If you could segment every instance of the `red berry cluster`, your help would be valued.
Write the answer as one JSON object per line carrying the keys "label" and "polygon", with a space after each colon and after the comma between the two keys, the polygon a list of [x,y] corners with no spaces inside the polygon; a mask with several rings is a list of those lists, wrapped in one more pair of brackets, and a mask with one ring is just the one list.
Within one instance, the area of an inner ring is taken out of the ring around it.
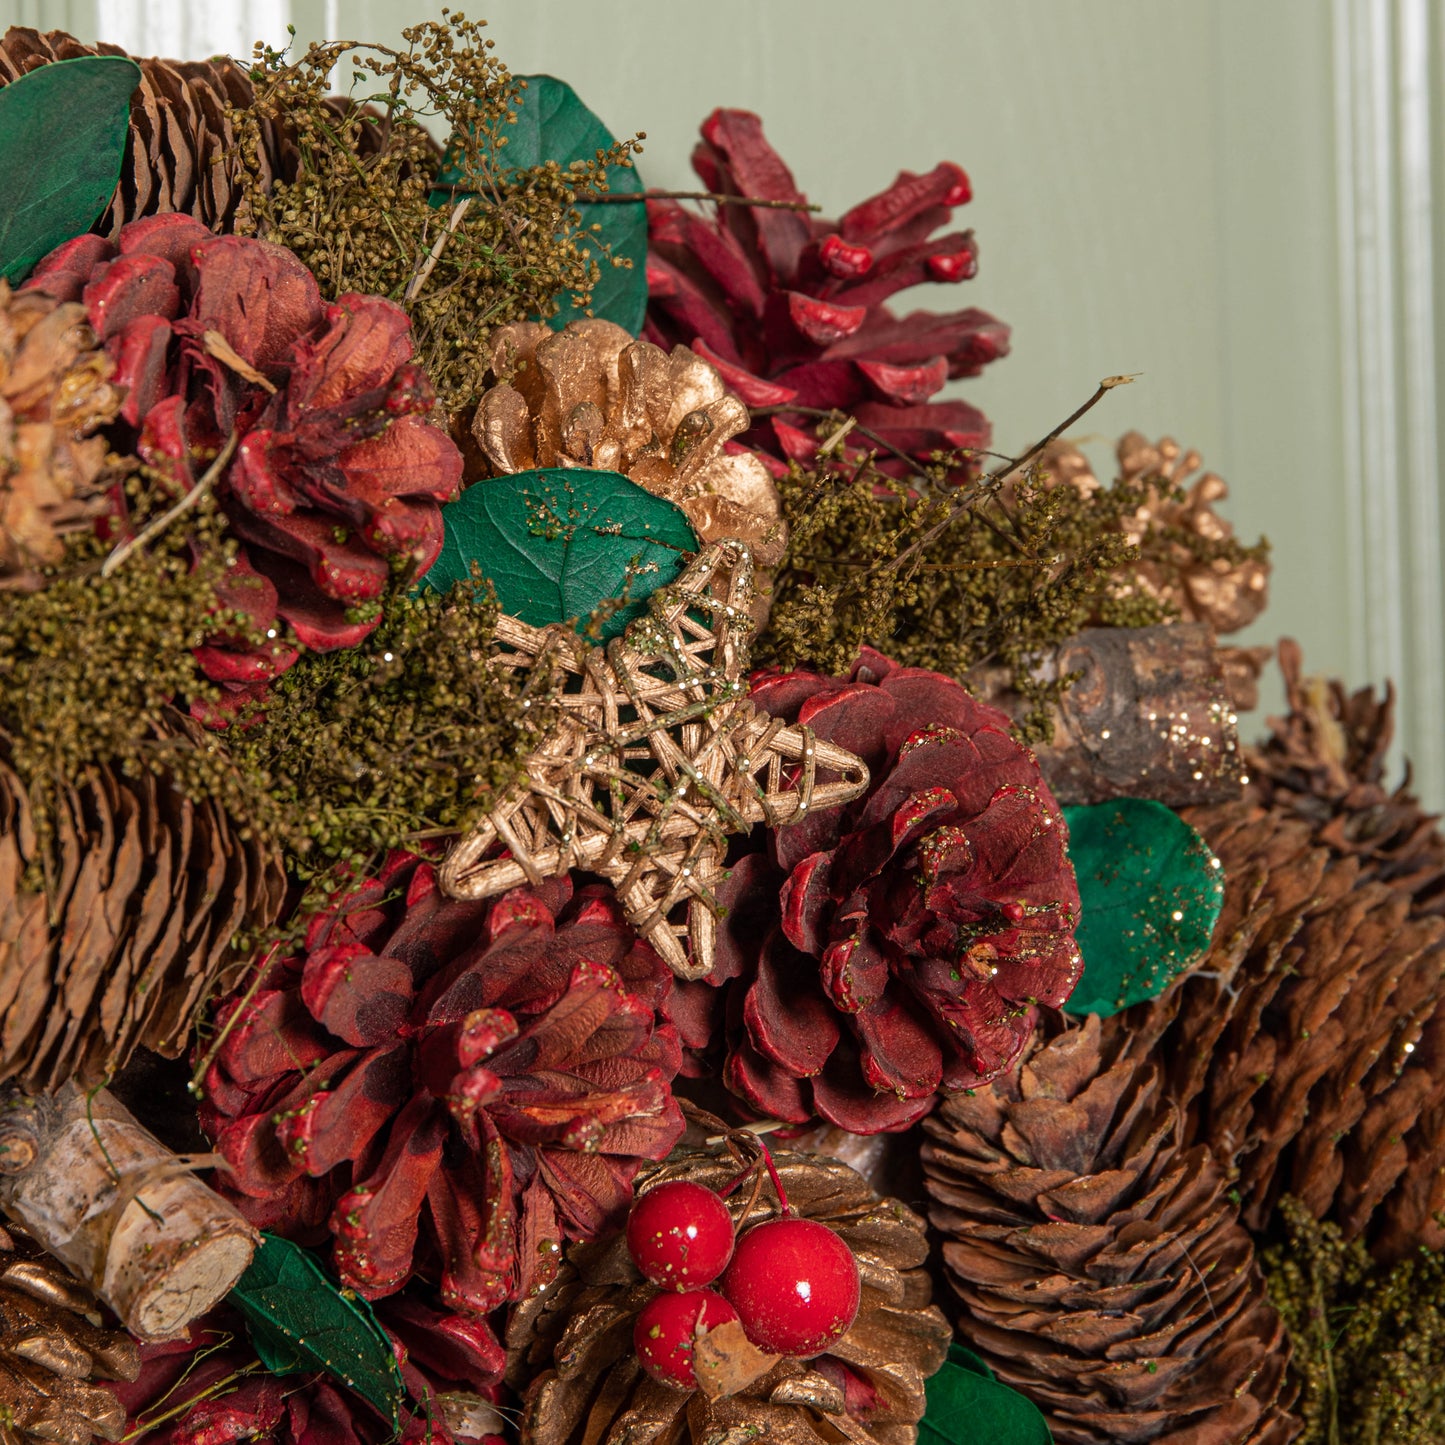
{"label": "red berry cluster", "polygon": [[736,1240],[732,1216],[720,1195],[696,1182],[676,1181],[660,1184],[639,1197],[629,1216],[626,1242],[635,1265],[661,1291],[638,1313],[633,1339],[640,1363],[658,1382],[685,1389],[698,1388],[693,1356],[697,1340],[719,1326],[736,1320],[754,1347],[770,1354],[810,1358],[824,1352],[850,1329],[859,1308],[861,1286],[857,1264],[846,1242],[825,1224],[792,1214],[780,1194],[783,1216],[750,1227]]}

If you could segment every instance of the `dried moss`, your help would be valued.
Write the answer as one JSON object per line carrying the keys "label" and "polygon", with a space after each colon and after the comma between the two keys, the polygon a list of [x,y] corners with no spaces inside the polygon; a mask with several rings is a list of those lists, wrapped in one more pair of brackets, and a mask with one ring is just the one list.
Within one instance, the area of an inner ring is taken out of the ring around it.
{"label": "dried moss", "polygon": [[228,747],[268,828],[286,845],[296,874],[306,878],[339,863],[352,870],[367,867],[380,852],[465,828],[477,820],[516,773],[549,717],[548,698],[516,693],[488,666],[498,609],[491,597],[476,595],[475,584],[460,584],[449,593],[391,596],[379,629],[357,649],[304,656],[272,686],[264,700],[242,715],[227,735]]}
{"label": "dried moss", "polygon": [[[518,318],[555,315],[560,295],[585,308],[602,265],[617,264],[597,236],[583,229],[575,193],[607,191],[607,167],[631,164],[634,141],[564,169],[554,162],[516,171],[504,166],[507,125],[514,120],[522,86],[495,57],[480,25],[443,10],[443,19],[404,29],[404,49],[344,42],[313,44],[299,59],[259,46],[251,72],[256,95],[250,107],[233,115],[245,160],[245,201],[238,227],[288,247],[315,273],[325,296],[355,291],[387,296],[411,314],[417,361],[427,370],[446,409],[460,408],[480,393],[489,331]],[[461,170],[456,192],[478,197],[452,229],[457,208],[429,203],[442,156],[423,123],[430,120],[454,138],[450,160]],[[279,121],[294,135],[301,165],[294,181],[272,184],[264,163],[263,124]],[[348,97],[327,102],[335,71],[352,81]]]}
{"label": "dried moss", "polygon": [[830,457],[809,473],[796,468],[779,484],[791,533],[789,551],[777,576],[770,628],[759,644],[760,660],[784,667],[807,665],[831,672],[846,671],[861,644],[874,645],[905,664],[927,667],[956,676],[987,662],[1002,662],[1012,668],[1017,688],[1036,705],[1023,727],[1026,737],[1038,733],[1059,684],[1041,684],[1029,675],[1030,659],[1091,623],[1134,626],[1165,620],[1166,608],[1146,595],[1119,596],[1117,584],[1141,555],[1119,528],[1119,519],[1139,506],[1144,489],[1119,483],[1087,499],[1071,488],[1051,488],[1036,470],[1003,485],[986,480],[955,488],[947,483],[967,459],[951,455],[903,483],[881,473],[871,460],[846,464]]}
{"label": "dried moss", "polygon": [[1271,1298],[1290,1331],[1294,1354],[1292,1369],[1301,1389],[1295,1411],[1305,1423],[1295,1445],[1435,1445],[1445,1437],[1445,1257],[1424,1250],[1389,1268],[1374,1263],[1362,1242],[1346,1243],[1335,1224],[1316,1221],[1298,1200],[1285,1198],[1278,1217],[1287,1238],[1261,1252]]}
{"label": "dried moss", "polygon": [[[244,637],[246,619],[219,606],[216,587],[235,548],[224,540],[224,521],[209,497],[194,509],[189,526],[164,532],[150,550],[130,556],[107,579],[100,572],[113,544],[88,534],[72,539],[61,562],[47,570],[45,589],[31,593],[0,593],[0,724],[12,765],[30,788],[40,823],[48,816],[47,791],[53,779],[75,776],[90,762],[104,760],[123,765],[156,765],[155,731],[169,702],[214,697],[214,687],[202,677],[191,651],[220,628]],[[138,528],[166,499],[143,478],[135,475],[129,482],[131,517]]]}

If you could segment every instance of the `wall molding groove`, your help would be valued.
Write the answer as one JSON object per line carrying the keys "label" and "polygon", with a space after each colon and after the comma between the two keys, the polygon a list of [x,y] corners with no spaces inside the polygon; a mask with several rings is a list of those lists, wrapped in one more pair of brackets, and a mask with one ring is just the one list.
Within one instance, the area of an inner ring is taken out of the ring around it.
{"label": "wall molding groove", "polygon": [[1430,125],[1442,69],[1433,49],[1430,0],[1333,0],[1338,301],[1341,341],[1340,403],[1347,552],[1346,584],[1352,601],[1350,651],[1358,681],[1396,679],[1401,691],[1399,740],[1425,796],[1438,802],[1445,793],[1445,609],[1442,601],[1437,356],[1439,322],[1435,301],[1434,141]]}

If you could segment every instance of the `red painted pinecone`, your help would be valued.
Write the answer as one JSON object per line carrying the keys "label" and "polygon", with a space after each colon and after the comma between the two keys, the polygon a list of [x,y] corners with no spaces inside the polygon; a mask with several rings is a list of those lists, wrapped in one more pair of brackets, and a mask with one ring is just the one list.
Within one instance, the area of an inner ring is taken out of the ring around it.
{"label": "red painted pinecone", "polygon": [[124,1408],[129,1433],[142,1430],[149,1445],[221,1445],[253,1439],[288,1445],[385,1445],[397,1438],[409,1445],[451,1445],[460,1440],[494,1439],[501,1418],[487,1405],[505,1364],[505,1354],[484,1322],[444,1313],[409,1294],[380,1302],[375,1315],[397,1351],[408,1399],[401,1411],[401,1435],[359,1396],[343,1388],[328,1374],[277,1376],[265,1372],[249,1373],[228,1389],[216,1389],[229,1377],[256,1364],[241,1318],[224,1306],[203,1317],[180,1339],[141,1347],[141,1370],[135,1381],[110,1387]]}
{"label": "red painted pinecone", "polygon": [[1066,826],[1031,754],[1010,737],[1005,715],[972,699],[955,681],[924,669],[901,668],[867,648],[847,680],[800,672],[762,679],[751,694],[759,708],[864,757],[874,781],[863,799],[772,832],[765,851],[744,855],[719,893],[729,912],[720,928],[715,971],[705,980],[678,986],[672,1009],[700,1073],[712,1042],[725,1037],[724,1080],[731,1090],[765,1115],[802,1123],[817,1114],[857,1134],[907,1128],[930,1109],[939,1091],[970,1087],[1010,1066],[1031,1036],[1035,1003],[1062,1004],[1083,966],[1073,935],[1080,899],[1066,852]]}
{"label": "red painted pinecone", "polygon": [[668,1088],[681,1063],[677,1032],[655,1018],[672,984],[668,967],[630,928],[611,892],[599,884],[575,893],[566,877],[479,903],[443,898],[431,864],[399,853],[382,872],[314,918],[300,953],[270,966],[253,1000],[223,1003],[219,1019],[235,1023],[208,1077],[202,1122],[231,1167],[230,1186],[252,1221],[305,1240],[332,1236],[342,1281],[371,1298],[393,1293],[415,1268],[438,1268],[447,1307],[480,1314],[536,1287],[554,1267],[562,1238],[586,1239],[621,1223],[631,1202],[631,1179],[644,1159],[662,1159],[682,1132],[684,1122]]}
{"label": "red painted pinecone", "polygon": [[127,389],[112,442],[156,470],[178,496],[195,488],[216,464],[223,468],[214,485],[233,532],[243,543],[222,601],[245,615],[265,646],[220,637],[197,653],[204,673],[244,695],[291,665],[300,647],[323,651],[360,643],[380,620],[379,598],[396,566],[425,571],[442,547],[441,503],[457,493],[461,456],[449,438],[426,420],[434,398],[425,375],[410,362],[409,319],[383,298],[350,294],[324,304],[311,273],[285,248],[236,236],[215,236],[188,216],[162,215],[127,224],[115,244],[93,235],[65,243],[42,262],[24,288],[84,304],[94,331],[115,363],[114,383]]}
{"label": "red painted pinecone", "polygon": [[[933,235],[971,195],[967,175],[947,161],[921,176],[904,171],[886,191],[861,202],[836,221],[816,218],[805,211],[722,204],[714,220],[667,200],[650,200],[649,309],[644,337],[666,348],[683,343],[718,368],[730,388],[753,407],[784,407],[770,427],[756,426],[746,441],[780,458],[813,459],[817,443],[804,413],[788,413],[788,406],[846,411],[902,452],[925,459],[935,451],[988,446],[991,428],[980,411],[962,400],[930,400],[949,379],[975,375],[1008,350],[1008,327],[974,307],[949,313],[914,311],[898,317],[885,304],[895,293],[922,283],[964,281],[976,274],[977,250],[971,231]],[[711,191],[766,200],[807,203],[785,163],[764,137],[760,118],[746,111],[719,109],[704,122],[692,165]]]}

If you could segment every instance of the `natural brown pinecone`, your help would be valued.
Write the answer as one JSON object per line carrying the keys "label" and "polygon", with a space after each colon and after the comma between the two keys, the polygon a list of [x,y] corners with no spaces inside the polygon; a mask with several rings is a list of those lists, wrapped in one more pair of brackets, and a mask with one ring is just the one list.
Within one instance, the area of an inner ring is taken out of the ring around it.
{"label": "natural brown pinecone", "polygon": [[[1262,1229],[1283,1193],[1296,1194],[1317,1217],[1332,1217],[1352,1239],[1368,1228],[1391,1253],[1410,1245],[1401,1232],[1430,1226],[1420,1198],[1409,1204],[1397,1197],[1378,1219],[1374,1213],[1409,1172],[1408,1189],[1439,1193],[1445,1134],[1431,1122],[1445,1113],[1445,1011],[1440,978],[1445,964],[1445,920],[1414,912],[1408,891],[1372,878],[1360,860],[1320,845],[1310,826],[1289,811],[1245,801],[1185,812],[1224,864],[1227,894],[1211,953],[1168,993],[1105,1022],[1108,1045],[1160,1061],[1169,1095],[1186,1114],[1185,1143],[1207,1142],[1234,1178],[1247,1226]],[[1443,1238],[1437,1226],[1425,1242]]]}
{"label": "natural brown pinecone", "polygon": [[942,1259],[960,1300],[959,1334],[1008,1383],[1040,1405],[1060,1445],[1148,1441],[1171,1445],[1284,1445],[1297,1430],[1281,1392],[1289,1353],[1282,1325],[1267,1298],[1249,1236],[1228,1199],[1228,1179],[1206,1146],[1185,1147],[1179,1114],[1159,1089],[1158,1069],[1150,1061],[1114,1060],[1101,1045],[1101,1024],[1093,1018],[1038,1045],[1020,1069],[986,1087],[950,1099],[923,1125],[931,1139],[922,1149],[933,1224],[946,1238]]}
{"label": "natural brown pinecone", "polygon": [[1270,720],[1272,735],[1248,756],[1256,795],[1262,803],[1293,813],[1311,825],[1317,840],[1341,854],[1358,856],[1368,875],[1409,893],[1416,914],[1445,915],[1445,839],[1436,816],[1426,813],[1410,790],[1409,776],[1392,792],[1384,782],[1386,758],[1395,730],[1396,694],[1389,683],[1380,697],[1369,687],[1350,693],[1340,682],[1304,674],[1300,646],[1290,638],[1280,642],[1277,654],[1287,690],[1288,716]]}
{"label": "natural brown pinecone", "polygon": [[0,1228],[0,1439],[7,1445],[28,1440],[54,1442],[58,1445],[84,1445],[95,1437],[114,1442],[125,1433],[126,1413],[116,1396],[95,1380],[136,1380],[141,1361],[135,1342],[124,1331],[104,1327],[96,1298],[17,1230]]}
{"label": "natural brown pinecone", "polygon": [[[279,853],[243,833],[216,801],[192,802],[163,774],[125,775],[113,767],[94,767],[56,789],[50,839],[41,838],[26,790],[0,750],[0,1079],[18,1079],[25,1087],[50,1090],[71,1078],[88,1085],[118,1069],[138,1044],[171,1058],[184,1050],[193,1018],[211,992],[231,986],[246,957],[232,947],[237,930],[274,922],[284,901],[285,877]],[[195,725],[175,713],[167,720],[168,745],[203,745]]]}
{"label": "natural brown pinecone", "polygon": [[114,366],[98,345],[81,304],[61,303],[37,291],[16,295],[0,280],[0,590],[41,586],[39,568],[60,558],[64,534],[88,526],[105,504],[107,443],[91,433],[115,417],[122,394],[110,381]]}
{"label": "natural brown pinecone", "polygon": [[[862,1304],[854,1325],[829,1353],[807,1362],[786,1358],[736,1394],[709,1401],[704,1394],[662,1386],[644,1373],[633,1351],[634,1316],[656,1291],[639,1278],[622,1239],[570,1249],[554,1284],[515,1307],[508,1329],[508,1381],[523,1397],[522,1445],[734,1445],[758,1439],[782,1445],[830,1445],[843,1439],[858,1445],[914,1445],[925,1406],[924,1382],[943,1363],[951,1333],[942,1313],[931,1304],[924,1221],[896,1200],[882,1199],[852,1170],[837,1161],[813,1156],[777,1155],[777,1167],[794,1212],[827,1223],[848,1243],[858,1261],[863,1281]],[[649,1183],[685,1178],[720,1189],[738,1172],[730,1159],[692,1153],[675,1157],[647,1178]],[[771,1188],[764,1188],[749,1220],[759,1222],[776,1214]],[[750,1191],[744,1187],[727,1201],[737,1219]]]}
{"label": "natural brown pinecone", "polygon": [[788,535],[775,482],[756,454],[726,445],[749,426],[749,408],[727,389],[717,369],[681,345],[668,353],[605,320],[582,320],[555,332],[539,322],[514,323],[493,333],[491,384],[481,397],[472,422],[472,435],[494,472],[506,474],[538,468],[581,467],[615,471],[681,507],[703,543],[737,537],[749,544],[761,569],[780,561]]}
{"label": "natural brown pinecone", "polygon": [[[1206,622],[1221,636],[1250,624],[1267,604],[1270,564],[1260,548],[1239,548],[1231,526],[1213,508],[1229,494],[1226,483],[1210,471],[1189,482],[1202,463],[1197,451],[1185,451],[1169,437],[1153,445],[1139,432],[1128,432],[1117,443],[1118,476],[1126,483],[1149,486],[1149,500],[1120,524],[1135,544],[1146,543],[1144,559],[1131,570],[1131,584],[1172,605],[1184,621]],[[1044,450],[1038,464],[1055,484],[1068,484],[1087,494],[1100,486],[1082,452],[1065,441],[1056,441]],[[1248,671],[1251,660],[1246,650],[1232,661]],[[1238,685],[1247,688],[1249,682],[1242,675]],[[1181,501],[1169,495],[1178,489]]]}
{"label": "natural brown pinecone", "polygon": [[[141,58],[142,82],[132,100],[130,133],[119,188],[108,210],[92,229],[113,239],[125,223],[143,216],[172,211],[189,214],[216,231],[231,231],[243,206],[241,147],[228,112],[249,106],[254,89],[244,67],[225,57],[191,62]],[[95,54],[125,55],[125,51],[114,45],[87,46],[65,32],[11,27],[0,41],[0,85],[43,64]],[[274,180],[294,180],[300,155],[286,128],[264,122],[257,180],[266,190]],[[355,140],[363,156],[379,145],[385,125],[360,127]]]}

